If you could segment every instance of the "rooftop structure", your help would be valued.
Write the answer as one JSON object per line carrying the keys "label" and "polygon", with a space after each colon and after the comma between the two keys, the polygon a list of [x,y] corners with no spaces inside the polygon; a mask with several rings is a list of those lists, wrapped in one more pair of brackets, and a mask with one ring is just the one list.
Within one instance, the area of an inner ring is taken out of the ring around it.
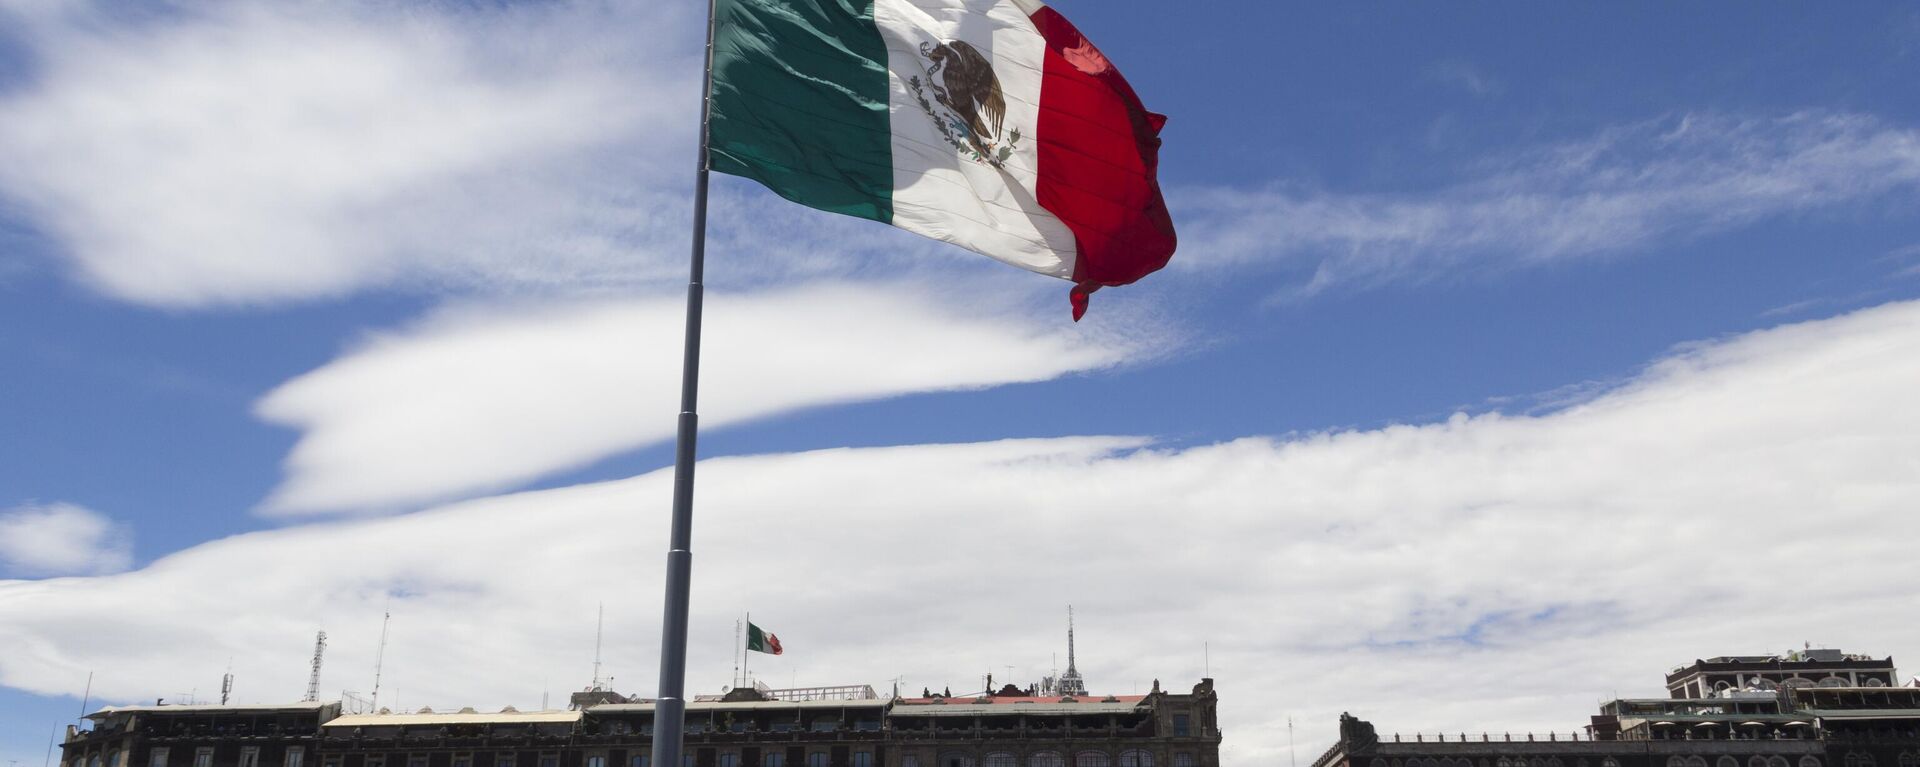
{"label": "rooftop structure", "polygon": [[1897,684],[1896,670],[1890,657],[1878,659],[1834,649],[1808,648],[1784,655],[1722,656],[1701,660],[1673,670],[1665,677],[1669,696],[1675,698],[1706,698],[1730,690],[1775,690],[1781,687],[1891,687]]}
{"label": "rooftop structure", "polygon": [[1067,670],[1061,675],[1054,688],[1062,695],[1071,696],[1084,696],[1088,694],[1083,678],[1077,669],[1076,663],[1073,612],[1070,604],[1068,610],[1069,623],[1068,628],[1068,639],[1069,661]]}

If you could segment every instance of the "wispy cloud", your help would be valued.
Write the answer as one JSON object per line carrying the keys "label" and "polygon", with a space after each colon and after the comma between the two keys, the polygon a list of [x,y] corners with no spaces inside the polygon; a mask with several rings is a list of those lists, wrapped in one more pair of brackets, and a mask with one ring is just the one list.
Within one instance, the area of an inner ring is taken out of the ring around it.
{"label": "wispy cloud", "polygon": [[1474,96],[1483,98],[1497,96],[1504,92],[1504,84],[1471,62],[1459,59],[1446,59],[1428,66],[1425,75],[1427,79],[1440,84],[1458,88]]}
{"label": "wispy cloud", "polygon": [[[1038,678],[1060,643],[1060,606],[1081,608],[1080,667],[1098,692],[1144,691],[1154,678],[1178,689],[1201,675],[1203,641],[1221,683],[1228,764],[1273,763],[1289,746],[1274,693],[1303,725],[1302,743],[1326,742],[1342,709],[1406,730],[1577,727],[1604,691],[1659,693],[1660,674],[1679,658],[1783,648],[1823,625],[1850,649],[1905,656],[1920,647],[1920,626],[1883,617],[1912,598],[1920,518],[1907,512],[1920,487],[1920,303],[1903,303],[1687,347],[1597,398],[1543,415],[1459,415],[1437,422],[1166,449],[1132,438],[1087,438],[853,449],[710,460],[702,463],[690,685],[710,690],[727,681],[734,615],[749,607],[788,640],[789,654],[763,667],[768,678],[832,684],[905,677],[904,686],[972,690],[975,670],[1016,663],[1011,679]],[[19,689],[65,693],[97,668],[96,697],[142,700],[232,667],[247,684],[244,700],[291,700],[306,684],[298,654],[324,626],[332,641],[322,690],[365,689],[388,597],[396,614],[385,679],[417,707],[522,705],[590,675],[596,602],[607,604],[607,663],[623,691],[650,691],[670,471],[623,481],[486,499],[398,517],[298,526],[205,543],[116,577],[0,583],[0,681]]]}
{"label": "wispy cloud", "polygon": [[[684,308],[679,297],[640,301],[598,301],[535,308],[469,307],[445,312],[419,326],[380,336],[340,359],[282,385],[258,404],[263,418],[304,432],[286,462],[289,476],[265,507],[274,513],[385,509],[503,488],[673,436]],[[1048,379],[1152,355],[1171,340],[1138,330],[1115,310],[1085,326],[1061,327],[1057,309],[1037,315],[1027,306],[946,284],[940,291],[905,282],[815,285],[775,292],[710,295],[704,353],[703,428],[714,429],[781,411],[928,391],[965,389]]]}
{"label": "wispy cloud", "polygon": [[1483,162],[1471,170],[1474,179],[1427,193],[1358,194],[1282,188],[1263,191],[1190,189],[1179,195],[1186,239],[1176,266],[1199,269],[1231,264],[1268,263],[1311,274],[1297,289],[1308,294],[1337,284],[1426,279],[1442,274],[1626,253],[1669,245],[1775,218],[1803,214],[1900,194],[1906,206],[1920,183],[1920,132],[1866,115],[1804,112],[1778,118],[1699,114],[1610,128],[1587,140],[1537,148]]}
{"label": "wispy cloud", "polygon": [[17,577],[32,577],[103,574],[125,570],[132,563],[131,531],[102,514],[71,503],[28,503],[0,512],[0,572]]}

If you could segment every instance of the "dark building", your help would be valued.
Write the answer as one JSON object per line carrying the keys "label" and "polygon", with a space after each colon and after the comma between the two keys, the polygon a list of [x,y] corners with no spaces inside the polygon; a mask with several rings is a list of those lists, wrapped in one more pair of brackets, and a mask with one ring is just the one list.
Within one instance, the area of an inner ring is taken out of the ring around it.
{"label": "dark building", "polygon": [[89,730],[69,725],[63,747],[63,767],[312,767],[321,725],[339,716],[340,703],[308,702],[269,706],[172,705],[107,707],[85,717],[93,724]]}
{"label": "dark building", "polygon": [[1876,660],[1825,650],[1784,658],[1719,658],[1696,662],[1667,676],[1671,698],[1619,699],[1604,704],[1583,731],[1539,736],[1491,732],[1381,737],[1369,722],[1342,715],[1339,742],[1315,762],[1314,767],[1920,767],[1920,687],[1891,687],[1894,671],[1891,658]]}
{"label": "dark building", "polygon": [[1726,690],[1756,689],[1773,690],[1782,687],[1891,687],[1897,684],[1896,670],[1891,658],[1875,659],[1869,656],[1848,654],[1838,650],[1809,648],[1786,656],[1726,656],[1694,661],[1691,665],[1676,669],[1667,675],[1667,688],[1672,698],[1698,698],[1709,697]]}
{"label": "dark building", "polygon": [[[991,695],[795,700],[769,698],[788,691],[737,690],[720,700],[696,700],[687,705],[684,767],[1217,767],[1220,738],[1212,679],[1205,679],[1188,693],[1165,692],[1156,683],[1150,694],[1127,696],[1038,695],[1009,686]],[[273,706],[159,706],[104,709],[90,716],[92,729],[69,728],[62,767],[648,767],[654,724],[652,702],[596,703],[565,711],[441,712],[342,714],[338,703]]]}

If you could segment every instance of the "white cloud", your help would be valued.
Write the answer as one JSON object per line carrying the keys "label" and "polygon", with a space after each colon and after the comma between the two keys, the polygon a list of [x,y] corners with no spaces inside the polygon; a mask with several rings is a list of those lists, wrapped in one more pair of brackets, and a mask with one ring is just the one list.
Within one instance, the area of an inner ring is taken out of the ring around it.
{"label": "white cloud", "polygon": [[37,31],[40,78],[0,101],[0,189],[22,201],[62,243],[86,280],[115,296],[152,304],[193,305],[329,296],[395,281],[536,285],[585,279],[637,280],[664,268],[666,236],[650,219],[669,191],[689,181],[678,161],[667,176],[667,152],[689,141],[694,84],[687,47],[671,43],[685,20],[678,4],[615,12],[589,3],[508,9],[250,3],[126,14],[48,14]]}
{"label": "white cloud", "polygon": [[[506,487],[673,436],[677,409],[684,310],[681,296],[661,299],[519,309],[479,307],[450,311],[407,331],[377,337],[356,351],[281,386],[258,403],[261,417],[305,432],[286,462],[289,476],[267,504],[268,511],[290,513],[402,506]],[[820,285],[749,295],[715,293],[708,300],[702,367],[701,416],[707,430],[793,409],[927,391],[964,389],[1040,380],[1113,365],[1163,347],[1165,340],[1117,329],[1126,314],[1117,303],[1085,325],[1064,327],[1060,304],[1038,320],[1006,299],[964,298],[968,287],[886,284]]]}
{"label": "white cloud", "polygon": [[[35,80],[0,98],[0,194],[15,199],[93,287],[123,300],[175,308],[320,299],[371,289],[497,294],[629,295],[669,288],[684,281],[698,101],[698,3],[605,6],[592,2],[503,7],[253,3],[126,12],[77,2],[30,17],[39,58]],[[715,181],[710,251],[715,283],[744,288],[872,268],[891,274],[985,268],[986,260],[881,225],[800,208],[745,182],[722,178]]]}
{"label": "white cloud", "polygon": [[1475,168],[1473,180],[1425,193],[1349,194],[1298,190],[1187,189],[1175,194],[1185,241],[1176,268],[1200,269],[1256,262],[1276,262],[1311,270],[1313,277],[1300,289],[1307,294],[1335,284],[1428,278],[1466,266],[1499,267],[1630,252],[1675,243],[1757,222],[1900,194],[1907,207],[1920,180],[1920,132],[1864,115],[1806,112],[1780,117],[1741,117],[1705,113],[1616,127],[1589,139],[1529,150]]}
{"label": "white cloud", "polygon": [[[1909,513],[1920,476],[1920,303],[1903,303],[1686,348],[1589,402],[1543,416],[1488,415],[1373,430],[1243,440],[1182,450],[1143,448],[1138,440],[1089,438],[847,450],[713,460],[701,466],[690,685],[711,691],[730,676],[733,620],[743,609],[784,638],[788,654],[755,664],[775,684],[864,682],[972,689],[981,670],[1020,680],[1040,677],[1061,643],[1060,606],[1079,606],[1081,668],[1101,691],[1144,690],[1153,678],[1182,687],[1201,674],[1204,641],[1220,681],[1228,765],[1284,759],[1287,715],[1299,721],[1304,755],[1326,745],[1342,709],[1403,731],[1570,730],[1607,694],[1659,694],[1662,672],[1696,656],[1781,650],[1807,639],[1909,659],[1920,647],[1914,622],[1885,619],[1911,601],[1920,519]],[[312,631],[325,627],[332,641],[322,688],[368,690],[382,607],[391,594],[395,619],[382,699],[413,707],[529,705],[587,680],[596,602],[608,603],[608,666],[620,690],[650,692],[669,478],[664,471],[625,481],[487,499],[405,516],[289,528],[206,543],[113,578],[0,583],[0,647],[0,685],[67,693],[92,668],[104,700],[146,699],[218,677],[232,656],[241,701],[289,700],[303,691]]]}
{"label": "white cloud", "polygon": [[101,513],[70,503],[28,504],[0,511],[0,571],[10,575],[27,577],[100,574],[122,571],[132,564],[130,532]]}

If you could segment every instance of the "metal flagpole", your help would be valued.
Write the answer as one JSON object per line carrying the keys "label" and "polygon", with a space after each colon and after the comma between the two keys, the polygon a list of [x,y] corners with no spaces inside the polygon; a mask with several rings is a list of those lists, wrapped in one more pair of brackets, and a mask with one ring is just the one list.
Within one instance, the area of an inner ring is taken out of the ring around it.
{"label": "metal flagpole", "polygon": [[709,0],[695,193],[685,331],[681,408],[678,416],[672,510],[663,613],[661,653],[652,748],[652,767],[681,767],[686,699],[684,694],[690,586],[692,505],[697,435],[697,399],[709,169],[709,136],[716,0]]}

